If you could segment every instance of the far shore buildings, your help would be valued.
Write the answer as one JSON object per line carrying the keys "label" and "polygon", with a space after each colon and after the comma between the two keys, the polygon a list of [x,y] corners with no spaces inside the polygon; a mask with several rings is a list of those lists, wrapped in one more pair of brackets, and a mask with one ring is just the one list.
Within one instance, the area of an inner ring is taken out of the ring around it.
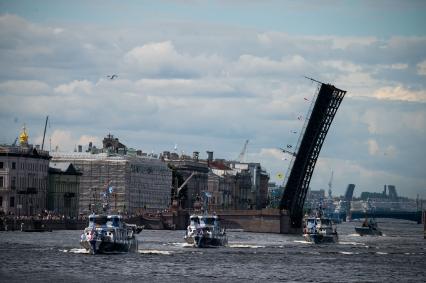
{"label": "far shore buildings", "polygon": [[[267,207],[268,197],[268,186],[269,176],[261,167],[259,163],[244,163],[213,158],[213,152],[207,151],[208,156],[206,160],[199,159],[199,152],[194,152],[192,157],[183,155],[180,156],[175,153],[163,152],[161,158],[171,166],[177,172],[175,173],[181,180],[175,182],[174,186],[179,187],[188,179],[186,186],[182,188],[180,196],[180,204],[182,208],[193,209],[195,201],[202,199],[204,192],[208,192],[210,196],[208,200],[208,205],[210,210],[218,210],[233,209],[237,210],[256,209],[261,209]],[[194,176],[190,177],[192,172],[196,172]]]}
{"label": "far shore buildings", "polygon": [[49,153],[31,145],[28,142],[28,136],[25,127],[19,137],[19,145],[0,145],[0,214],[10,214],[18,216],[30,216],[42,213],[46,207],[46,196],[48,184]]}
{"label": "far shore buildings", "polygon": [[101,150],[97,149],[94,151],[92,146],[90,152],[82,152],[80,145],[79,152],[72,152],[68,153],[58,152],[52,152],[52,162],[70,162],[82,174],[80,177],[80,187],[79,212],[85,214],[95,211],[102,202],[102,195],[109,187],[113,187],[110,202],[111,209],[120,213],[137,214],[143,210],[154,211],[168,209],[170,206],[170,197],[172,181],[172,171],[168,168],[167,164],[158,159],[140,155],[136,150],[133,154],[129,154],[127,148],[111,135],[108,135],[103,142],[104,148]]}
{"label": "far shore buildings", "polygon": [[49,183],[47,195],[47,209],[57,214],[62,215],[68,218],[77,218],[79,215],[79,189],[81,173],[75,169],[72,163],[66,162],[51,162],[49,166]]}

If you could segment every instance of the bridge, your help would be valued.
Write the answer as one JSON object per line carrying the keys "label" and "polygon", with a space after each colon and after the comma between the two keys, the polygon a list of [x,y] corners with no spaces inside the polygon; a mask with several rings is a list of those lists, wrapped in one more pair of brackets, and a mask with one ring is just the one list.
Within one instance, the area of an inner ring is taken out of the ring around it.
{"label": "bridge", "polygon": [[[370,211],[366,213],[367,212],[361,211],[352,211],[351,214],[351,218],[354,219],[361,219],[366,217],[371,218],[389,218],[405,220],[414,221],[421,225],[422,222],[422,211],[415,211],[411,212],[405,211]],[[343,215],[342,219],[346,219],[346,214]]]}
{"label": "bridge", "polygon": [[286,175],[288,177],[284,186],[284,191],[280,205],[280,209],[288,211],[290,217],[291,225],[294,229],[302,227],[303,211],[303,207],[310,182],[320,151],[330,126],[346,92],[337,88],[332,85],[319,82],[315,80],[311,79],[319,84],[318,91],[311,105],[297,144],[295,152]]}

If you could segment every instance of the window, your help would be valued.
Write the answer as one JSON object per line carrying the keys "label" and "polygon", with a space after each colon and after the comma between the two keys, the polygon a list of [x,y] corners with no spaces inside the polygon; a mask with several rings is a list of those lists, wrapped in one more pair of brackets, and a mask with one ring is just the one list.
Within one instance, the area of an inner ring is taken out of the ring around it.
{"label": "window", "polygon": [[17,177],[13,176],[11,182],[11,188],[14,189],[16,188],[16,178]]}
{"label": "window", "polygon": [[4,165],[4,163],[2,162],[0,162],[0,169],[3,169]]}
{"label": "window", "polygon": [[2,176],[0,176],[0,188],[3,187],[3,181],[4,177]]}
{"label": "window", "polygon": [[12,169],[16,169],[16,162],[12,162]]}
{"label": "window", "polygon": [[10,205],[8,206],[13,207],[14,207],[15,198],[14,197],[10,197]]}

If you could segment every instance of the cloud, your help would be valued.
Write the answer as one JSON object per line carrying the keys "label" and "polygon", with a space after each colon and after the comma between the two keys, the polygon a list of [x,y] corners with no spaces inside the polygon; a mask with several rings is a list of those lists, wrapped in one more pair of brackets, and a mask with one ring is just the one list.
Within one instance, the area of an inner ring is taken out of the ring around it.
{"label": "cloud", "polygon": [[76,81],[76,80],[69,83],[60,85],[55,88],[54,91],[59,94],[88,94],[92,93],[93,85],[90,81],[85,80],[81,81]]}
{"label": "cloud", "polygon": [[379,150],[379,146],[377,142],[377,141],[371,139],[367,141],[369,154],[374,156],[378,154],[380,149]]}
{"label": "cloud", "polygon": [[218,72],[223,64],[223,59],[216,55],[202,55],[204,54],[193,56],[179,53],[175,48],[171,41],[166,41],[162,42],[153,42],[135,47],[124,55],[124,64],[130,68],[137,71],[142,74],[171,77],[187,77],[198,76],[202,73],[207,73],[211,71]]}
{"label": "cloud", "polygon": [[394,87],[384,87],[379,89],[374,92],[373,96],[379,99],[398,100],[413,102],[426,102],[426,90],[410,90],[401,85],[398,85]]}
{"label": "cloud", "polygon": [[423,61],[417,64],[417,74],[421,75],[426,76],[426,60]]}
{"label": "cloud", "polygon": [[0,95],[16,95],[21,96],[42,95],[47,95],[51,93],[51,89],[47,83],[41,81],[33,80],[8,80],[10,81],[0,82]]}

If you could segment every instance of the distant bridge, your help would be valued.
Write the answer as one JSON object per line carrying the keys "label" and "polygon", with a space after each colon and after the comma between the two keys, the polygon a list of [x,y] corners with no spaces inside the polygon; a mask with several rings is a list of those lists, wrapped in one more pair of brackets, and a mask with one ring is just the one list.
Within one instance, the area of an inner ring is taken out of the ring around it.
{"label": "distant bridge", "polygon": [[[423,223],[422,222],[422,211],[406,212],[408,211],[371,211],[366,213],[362,211],[352,211],[351,214],[351,218],[354,219],[361,219],[366,217],[366,216],[370,218],[389,218],[407,220],[411,221],[415,221],[419,224]],[[346,219],[346,215],[344,212],[344,215],[340,215]]]}

